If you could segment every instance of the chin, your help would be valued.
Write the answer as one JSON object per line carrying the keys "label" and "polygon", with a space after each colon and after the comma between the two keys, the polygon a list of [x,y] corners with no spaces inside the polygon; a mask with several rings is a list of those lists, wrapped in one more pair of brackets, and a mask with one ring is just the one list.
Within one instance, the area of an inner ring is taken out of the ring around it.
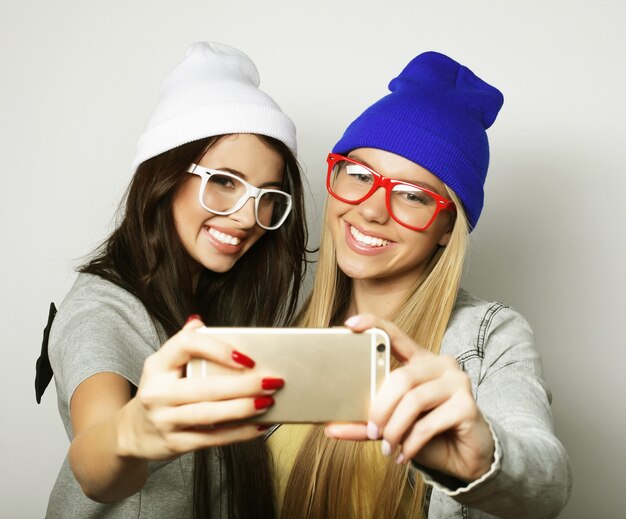
{"label": "chin", "polygon": [[225,273],[232,269],[236,263],[239,258],[235,258],[237,259],[232,259],[228,261],[203,261],[202,263],[203,267],[213,272],[218,273]]}
{"label": "chin", "polygon": [[234,266],[236,262],[234,262],[227,265],[223,265],[210,267],[206,267],[208,268],[214,272],[219,273],[225,273],[231,270]]}
{"label": "chin", "polygon": [[346,262],[338,261],[338,266],[341,271],[347,276],[352,279],[367,279],[372,277],[371,273],[368,273],[367,269],[362,265]]}

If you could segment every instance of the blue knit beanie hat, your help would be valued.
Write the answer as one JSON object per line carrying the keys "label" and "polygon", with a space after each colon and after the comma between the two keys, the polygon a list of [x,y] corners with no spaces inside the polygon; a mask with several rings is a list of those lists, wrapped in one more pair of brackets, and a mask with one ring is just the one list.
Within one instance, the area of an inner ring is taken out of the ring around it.
{"label": "blue knit beanie hat", "polygon": [[445,55],[435,52],[426,52],[415,57],[389,85],[390,93],[368,108],[350,125],[333,149],[334,153],[345,154],[357,148],[370,147],[392,152],[418,164],[435,175],[455,192],[463,204],[471,229],[475,227],[482,209],[484,196],[483,188],[489,163],[489,149],[486,131],[493,123],[503,103],[503,96],[500,91],[480,79],[470,70]]}

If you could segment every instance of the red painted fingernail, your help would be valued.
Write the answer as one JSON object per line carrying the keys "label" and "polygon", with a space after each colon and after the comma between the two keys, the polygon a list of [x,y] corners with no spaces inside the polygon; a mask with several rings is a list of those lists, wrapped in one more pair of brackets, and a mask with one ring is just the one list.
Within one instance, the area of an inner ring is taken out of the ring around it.
{"label": "red painted fingernail", "polygon": [[283,378],[263,378],[262,381],[262,389],[267,390],[271,390],[283,388],[285,383]]}
{"label": "red painted fingernail", "polygon": [[274,405],[274,399],[270,396],[263,396],[255,399],[254,402],[255,409],[259,410],[264,409],[265,409]]}
{"label": "red painted fingernail", "polygon": [[257,425],[257,430],[260,431],[265,431],[273,427],[273,424],[260,424],[262,425]]}
{"label": "red painted fingernail", "polygon": [[231,356],[234,361],[244,366],[249,368],[253,368],[255,366],[255,362],[252,359],[245,355],[235,350],[234,349],[231,355]]}
{"label": "red painted fingernail", "polygon": [[187,319],[185,323],[186,324],[194,320],[198,320],[202,321],[202,317],[200,315],[196,314],[191,314]]}

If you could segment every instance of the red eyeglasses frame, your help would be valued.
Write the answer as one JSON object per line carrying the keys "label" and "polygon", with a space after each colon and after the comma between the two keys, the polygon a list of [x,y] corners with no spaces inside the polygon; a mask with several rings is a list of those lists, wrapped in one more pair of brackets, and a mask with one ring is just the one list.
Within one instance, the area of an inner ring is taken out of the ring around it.
{"label": "red eyeglasses frame", "polygon": [[[388,213],[397,223],[412,230],[419,231],[424,231],[433,223],[437,216],[441,211],[448,210],[456,211],[456,207],[453,201],[419,185],[408,182],[392,179],[381,174],[369,167],[353,159],[334,153],[329,153],[327,159],[328,167],[326,183],[327,190],[329,194],[338,200],[353,205],[358,205],[373,195],[379,187],[385,188],[386,194],[385,200]],[[401,221],[396,217],[391,209],[391,193],[395,185],[405,185],[416,188],[426,193],[433,198],[436,202],[435,210],[432,217],[424,226],[420,227],[412,226]],[[372,173],[374,180],[373,186],[367,194],[360,199],[355,201],[345,199],[334,193],[331,187],[331,178],[333,169],[336,163],[342,160],[360,166]]]}

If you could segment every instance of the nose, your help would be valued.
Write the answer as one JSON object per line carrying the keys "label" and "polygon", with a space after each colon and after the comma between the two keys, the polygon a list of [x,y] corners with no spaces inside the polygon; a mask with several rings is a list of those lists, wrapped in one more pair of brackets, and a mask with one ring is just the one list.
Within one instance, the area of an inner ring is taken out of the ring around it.
{"label": "nose", "polygon": [[382,224],[386,223],[389,218],[389,214],[387,209],[385,197],[386,197],[386,192],[383,187],[379,187],[371,196],[358,205],[358,209],[359,213],[365,220]]}
{"label": "nose", "polygon": [[246,202],[239,210],[234,213],[230,215],[230,218],[238,222],[241,229],[251,229],[256,224],[255,205],[255,198],[250,197]]}

